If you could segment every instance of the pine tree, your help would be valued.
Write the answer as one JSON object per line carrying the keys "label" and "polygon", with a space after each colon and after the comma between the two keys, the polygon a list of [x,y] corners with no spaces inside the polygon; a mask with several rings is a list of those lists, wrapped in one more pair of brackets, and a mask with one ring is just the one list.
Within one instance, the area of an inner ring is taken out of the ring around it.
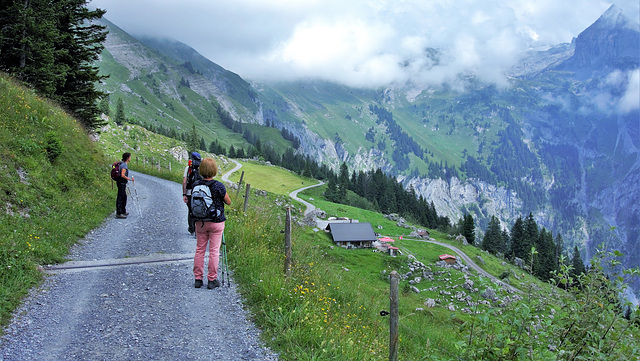
{"label": "pine tree", "polygon": [[524,221],[524,234],[529,246],[534,245],[539,235],[539,232],[537,224],[531,212],[528,217]]}
{"label": "pine tree", "polygon": [[93,20],[100,19],[106,11],[100,9],[94,10],[87,9],[87,0],[65,0],[53,2],[60,6],[60,16],[58,20],[58,30],[60,35],[56,47],[67,51],[55,53],[58,55],[54,62],[59,69],[64,69],[65,73],[63,85],[56,89],[56,99],[87,127],[91,128],[98,127],[101,123],[97,118],[99,114],[98,101],[104,94],[96,89],[95,84],[106,77],[99,74],[99,68],[95,64],[104,48],[103,43],[106,39],[107,34],[104,26],[93,24]]}
{"label": "pine tree", "polygon": [[[247,158],[246,153],[244,148],[240,147],[236,150],[236,152],[235,156],[238,158]],[[251,147],[249,148],[252,150],[255,148]]]}
{"label": "pine tree", "polygon": [[104,47],[102,45],[106,38],[105,27],[90,23],[102,17],[105,11],[99,9],[88,11],[86,0],[63,0],[55,1],[33,0],[28,1],[6,0],[0,3],[0,67],[20,79],[32,85],[40,95],[55,100],[70,112],[88,128],[94,128],[100,125],[98,103],[98,99],[104,94],[96,89],[95,84],[105,77],[98,74],[98,67],[94,65]]}
{"label": "pine tree", "polygon": [[505,229],[504,228],[501,232],[502,243],[499,249],[499,252],[506,256],[510,250],[511,249],[511,245],[509,232]]}
{"label": "pine tree", "polygon": [[121,125],[125,123],[126,119],[125,113],[124,110],[124,104],[122,98],[118,98],[116,105],[116,109],[115,120],[116,124]]}
{"label": "pine tree", "polygon": [[509,253],[510,257],[517,258],[524,260],[528,260],[528,255],[530,248],[525,244],[524,233],[524,223],[521,217],[518,217],[511,229],[510,233],[511,249]]}
{"label": "pine tree", "polygon": [[467,240],[469,244],[473,245],[475,241],[475,226],[473,216],[470,214],[466,214],[464,215],[463,226],[463,235]]}
{"label": "pine tree", "polygon": [[325,192],[325,197],[328,201],[333,202],[337,202],[338,200],[338,191],[336,183],[335,177],[331,176],[332,177],[329,177],[327,188]]}
{"label": "pine tree", "polygon": [[431,223],[427,225],[431,228],[437,228],[438,226],[438,217],[434,202],[432,201],[431,201],[428,208],[427,215],[429,221],[431,221]]}
{"label": "pine tree", "polygon": [[482,249],[485,250],[494,255],[498,253],[501,247],[502,242],[502,234],[500,226],[500,222],[496,216],[492,216],[490,220],[489,224],[482,241]]}
{"label": "pine tree", "polygon": [[534,273],[540,280],[548,281],[552,276],[551,272],[557,269],[555,265],[555,244],[553,241],[552,233],[543,228],[539,233],[539,235],[535,245],[538,254],[535,260]]}
{"label": "pine tree", "polygon": [[25,82],[30,84],[43,96],[53,98],[56,89],[63,80],[62,74],[58,74],[54,65],[55,55],[55,41],[58,36],[56,27],[57,19],[55,6],[51,6],[48,1],[14,1],[1,1],[0,6],[0,64],[3,69]]}
{"label": "pine tree", "polygon": [[305,162],[304,165],[302,173],[303,176],[309,177],[313,177],[313,176],[310,163],[312,162]]}
{"label": "pine tree", "polygon": [[337,195],[341,202],[346,202],[346,197],[349,186],[349,173],[348,168],[345,162],[343,162],[340,167],[340,170],[338,180],[338,193]]}
{"label": "pine tree", "polygon": [[575,281],[579,275],[583,274],[586,272],[586,268],[584,264],[580,255],[580,253],[577,246],[574,246],[574,251],[572,259],[572,268],[571,273],[570,273],[574,280],[575,283]]}
{"label": "pine tree", "polygon": [[200,145],[198,133],[196,128],[194,124],[188,134],[186,144],[187,142],[187,147],[189,152],[197,151],[200,147]]}
{"label": "pine tree", "polygon": [[101,113],[107,116],[110,116],[110,111],[109,96],[107,95],[101,98],[99,105],[99,109]]}
{"label": "pine tree", "polygon": [[539,236],[539,233],[537,223],[533,217],[531,212],[528,217],[524,220],[523,229],[524,230],[523,237],[523,246],[525,251],[523,260],[527,263],[531,262],[530,257],[530,249],[535,246]]}
{"label": "pine tree", "polygon": [[391,182],[383,182],[380,195],[378,205],[379,203],[379,208],[381,212],[389,214],[390,213],[398,213],[397,205],[397,201],[396,194],[394,191],[393,186]]}

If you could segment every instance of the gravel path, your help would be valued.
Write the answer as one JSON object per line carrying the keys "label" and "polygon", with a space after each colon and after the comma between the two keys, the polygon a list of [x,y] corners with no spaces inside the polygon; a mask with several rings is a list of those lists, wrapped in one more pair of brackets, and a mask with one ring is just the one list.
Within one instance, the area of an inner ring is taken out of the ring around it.
{"label": "gravel path", "polygon": [[307,189],[323,185],[324,183],[323,181],[319,181],[319,183],[312,185],[303,187],[299,189],[293,191],[288,195],[292,198],[302,203],[306,206],[306,208],[303,214],[306,215],[311,212],[313,212],[316,208],[314,205],[302,199],[297,196],[299,192]]}
{"label": "gravel path", "polygon": [[[70,258],[74,261],[53,267],[42,286],[33,289],[15,314],[0,340],[0,360],[278,360],[277,354],[263,347],[259,339],[259,330],[249,321],[232,279],[230,288],[224,287],[212,290],[193,288],[192,259],[195,249],[195,238],[187,232],[186,207],[181,200],[181,185],[135,172],[136,183],[128,202],[129,217],[125,219],[108,218],[102,226],[92,231],[71,251]],[[142,216],[137,212],[136,190]],[[80,268],[64,269],[60,267],[72,266]]]}

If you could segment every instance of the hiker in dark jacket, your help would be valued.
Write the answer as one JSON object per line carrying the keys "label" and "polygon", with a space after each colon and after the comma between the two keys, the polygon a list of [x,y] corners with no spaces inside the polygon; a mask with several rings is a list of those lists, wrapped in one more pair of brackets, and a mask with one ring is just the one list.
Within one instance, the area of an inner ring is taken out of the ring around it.
{"label": "hiker in dark jacket", "polygon": [[116,180],[118,190],[117,194],[116,205],[116,218],[127,218],[128,214],[129,214],[126,210],[127,198],[126,191],[126,187],[129,180],[133,182],[134,178],[133,176],[129,177],[129,173],[128,164],[130,162],[131,156],[130,152],[125,152],[122,157],[122,161],[120,165],[120,177]]}
{"label": "hiker in dark jacket", "polygon": [[191,194],[193,186],[194,181],[202,178],[199,174],[199,167],[201,160],[201,155],[197,152],[192,152],[190,161],[184,171],[183,180],[183,200],[187,206],[188,210],[188,232],[192,234],[195,232],[194,223],[190,210],[191,208]]}
{"label": "hiker in dark jacket", "polygon": [[207,277],[208,281],[207,288],[210,289],[221,286],[217,277],[219,258],[219,252],[226,219],[224,215],[224,204],[230,205],[231,201],[225,187],[221,182],[215,181],[211,182],[217,173],[217,165],[213,158],[205,158],[200,165],[199,171],[204,180],[196,184],[204,181],[208,183],[213,203],[221,206],[222,212],[219,218],[214,221],[196,221],[195,227],[197,243],[196,248],[193,271],[195,278],[195,287],[199,288],[203,285],[204,267],[204,259],[207,249],[209,249],[208,272]]}

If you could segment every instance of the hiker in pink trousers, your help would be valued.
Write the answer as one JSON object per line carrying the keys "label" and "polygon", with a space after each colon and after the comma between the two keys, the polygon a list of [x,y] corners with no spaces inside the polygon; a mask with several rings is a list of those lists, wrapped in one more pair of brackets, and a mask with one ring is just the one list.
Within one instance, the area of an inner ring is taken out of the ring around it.
{"label": "hiker in pink trousers", "polygon": [[213,178],[217,173],[217,165],[213,158],[206,158],[201,162],[199,170],[200,174],[203,178],[202,182],[210,187],[212,201],[218,205],[222,212],[216,219],[209,221],[196,221],[195,224],[196,237],[197,241],[193,271],[195,279],[195,287],[199,288],[203,285],[204,269],[204,258],[208,247],[209,251],[209,255],[207,279],[207,288],[212,289],[220,286],[220,282],[217,278],[217,274],[219,261],[219,254],[223,232],[225,227],[224,204],[231,205],[231,201],[224,185],[220,182],[213,180]]}

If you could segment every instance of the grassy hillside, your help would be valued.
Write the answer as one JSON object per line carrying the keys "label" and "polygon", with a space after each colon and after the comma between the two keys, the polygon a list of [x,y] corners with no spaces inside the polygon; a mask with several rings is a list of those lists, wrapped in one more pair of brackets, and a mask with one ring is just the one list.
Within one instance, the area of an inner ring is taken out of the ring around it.
{"label": "grassy hillside", "polygon": [[241,136],[220,125],[216,112],[216,102],[205,99],[194,92],[187,86],[178,86],[182,74],[186,76],[187,71],[177,64],[165,63],[161,58],[156,60],[156,64],[160,64],[162,69],[149,70],[140,76],[131,75],[130,71],[115,61],[109,51],[104,50],[99,65],[102,73],[110,76],[102,83],[101,90],[110,93],[109,101],[112,114],[115,114],[118,99],[123,99],[125,116],[138,123],[178,130],[182,132],[190,131],[194,124],[199,133],[209,145],[215,136],[226,140],[222,143],[227,147],[231,144],[237,145],[245,143]]}
{"label": "grassy hillside", "polygon": [[299,176],[283,168],[276,166],[270,166],[260,162],[250,161],[240,161],[243,167],[237,172],[230,177],[230,181],[238,182],[244,171],[243,183],[250,184],[252,189],[257,189],[266,190],[269,192],[281,195],[287,195],[294,190],[306,186],[318,183],[317,180]]}
{"label": "grassy hillside", "polygon": [[[372,224],[379,234],[394,237],[403,254],[395,258],[366,249],[345,249],[335,246],[328,233],[294,222],[292,275],[284,276],[282,251],[285,204],[290,204],[287,192],[315,181],[260,163],[244,162],[245,181],[269,193],[265,196],[252,196],[250,209],[244,214],[238,201],[228,213],[227,240],[229,259],[237,282],[255,322],[262,328],[265,342],[287,360],[388,360],[389,319],[379,313],[389,309],[389,275],[393,270],[404,276],[400,280],[400,323],[399,358],[405,360],[467,360],[636,359],[640,356],[639,333],[633,312],[629,323],[624,317],[614,291],[605,279],[600,261],[593,263],[590,274],[576,280],[569,278],[566,266],[556,279],[569,290],[540,282],[507,262],[469,246],[462,246],[439,232],[430,232],[437,241],[454,244],[480,263],[494,276],[506,279],[522,293],[512,294],[473,271],[437,266],[438,255],[452,251],[439,245],[398,237],[411,231],[379,214],[323,200],[322,187],[312,189],[301,195],[331,215],[352,217]],[[131,151],[135,157],[130,168],[180,182],[186,153],[183,143],[147,131],[139,126],[109,124],[101,130],[99,143],[93,143],[82,129],[60,109],[40,99],[31,92],[0,75],[0,152],[1,200],[5,210],[0,216],[0,316],[4,324],[25,293],[42,278],[36,265],[63,261],[69,246],[113,211],[115,192],[110,188],[109,165],[124,151]],[[228,160],[217,156],[221,175],[235,165]],[[606,255],[601,261],[615,261],[615,255]],[[495,290],[495,298],[486,295],[489,289]],[[581,287],[569,288],[571,282]]]}
{"label": "grassy hillside", "polygon": [[0,73],[0,188],[0,201],[3,210],[0,214],[0,323],[6,323],[12,311],[31,287],[38,283],[42,276],[36,266],[63,261],[69,247],[90,230],[100,224],[106,215],[113,211],[115,200],[115,192],[111,190],[109,174],[110,164],[98,147],[76,121],[55,105],[37,97],[31,90],[17,84],[4,74]]}
{"label": "grassy hillside", "polygon": [[[396,238],[409,232],[381,215],[346,206],[321,201],[320,191],[316,187],[302,198],[311,199],[330,215],[345,216],[372,223],[377,232],[394,237],[404,255],[394,257],[364,249],[344,249],[335,245],[327,233],[306,227],[293,226],[293,267],[289,278],[284,275],[282,231],[285,211],[281,196],[257,197],[246,214],[235,210],[229,212],[226,236],[230,260],[235,277],[257,324],[262,328],[264,340],[286,360],[388,360],[389,318],[381,316],[380,311],[389,310],[389,273],[395,271],[404,276],[400,280],[399,341],[399,360],[527,360],[594,359],[609,360],[634,359],[640,356],[637,338],[640,334],[636,325],[624,319],[615,297],[608,296],[599,267],[594,264],[593,273],[581,279],[582,287],[566,292],[553,285],[540,282],[522,270],[474,247],[453,243],[474,259],[481,255],[486,270],[497,277],[505,277],[522,292],[512,295],[477,273],[437,266],[438,255],[452,251],[441,246],[417,240]],[[452,242],[443,234],[432,232],[432,237],[441,242]],[[486,296],[489,289],[496,291],[496,299]],[[433,307],[426,305],[429,300],[436,301]],[[558,280],[567,275],[560,273]]]}

